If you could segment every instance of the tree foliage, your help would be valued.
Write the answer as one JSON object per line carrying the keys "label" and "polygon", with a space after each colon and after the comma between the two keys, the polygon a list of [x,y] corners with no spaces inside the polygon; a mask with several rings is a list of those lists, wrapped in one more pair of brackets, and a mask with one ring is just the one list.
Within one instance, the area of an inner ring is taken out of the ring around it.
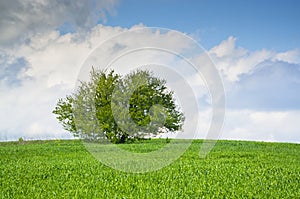
{"label": "tree foliage", "polygon": [[121,76],[112,71],[109,72],[100,70],[93,69],[90,74],[90,82],[81,82],[76,92],[61,99],[59,99],[57,105],[53,111],[57,118],[64,128],[80,138],[93,141],[106,140],[115,143],[121,143],[125,142],[129,139],[142,138],[145,136],[150,136],[169,131],[173,132],[181,129],[184,119],[183,115],[176,104],[173,96],[173,92],[168,90],[166,86],[166,81],[153,76],[152,72],[146,71],[138,70],[131,73],[122,78]]}

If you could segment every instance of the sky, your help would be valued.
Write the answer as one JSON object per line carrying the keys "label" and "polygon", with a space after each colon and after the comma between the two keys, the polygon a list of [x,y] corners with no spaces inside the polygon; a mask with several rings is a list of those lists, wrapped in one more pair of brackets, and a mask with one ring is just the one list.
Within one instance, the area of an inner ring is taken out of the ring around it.
{"label": "sky", "polygon": [[[25,139],[62,139],[73,138],[70,134],[62,129],[52,112],[58,99],[64,97],[74,91],[78,77],[82,70],[82,64],[95,48],[116,35],[123,34],[121,44],[133,48],[146,41],[153,45],[160,45],[166,48],[174,49],[181,53],[192,47],[179,33],[192,38],[201,45],[212,60],[222,79],[224,86],[226,101],[226,114],[220,139],[250,140],[300,143],[299,125],[300,121],[300,30],[299,22],[300,14],[300,3],[296,0],[277,1],[257,0],[248,1],[228,0],[200,0],[196,1],[162,0],[158,1],[118,0],[89,0],[85,1],[75,0],[25,0],[0,1],[0,140],[16,140],[21,137]],[[128,55],[126,59],[122,59],[124,65],[149,63],[153,59],[165,64],[175,60],[166,56],[162,59],[154,52],[142,55],[143,59]],[[185,78],[197,92],[198,103],[203,105],[203,96],[209,96],[203,87],[203,83],[190,72]],[[201,117],[198,137],[203,138],[208,127],[211,112],[208,106],[198,111]],[[148,27],[167,28],[162,32],[151,32],[143,31],[137,36],[125,32]],[[179,70],[185,71],[187,66],[176,61]],[[109,52],[103,51],[102,57],[108,56]],[[172,34],[174,29],[179,34]],[[208,81],[213,77],[207,76]],[[126,65],[122,70],[128,69]]]}
{"label": "sky", "polygon": [[131,0],[120,2],[117,8],[117,15],[112,15],[108,17],[107,25],[117,26],[121,24],[126,27],[130,27],[139,23],[154,27],[165,27],[196,35],[199,37],[201,43],[206,48],[210,48],[216,45],[225,38],[232,36],[239,38],[238,43],[247,49],[254,50],[264,48],[281,51],[296,48],[299,46],[300,41],[299,37],[300,33],[298,20],[300,3],[299,1],[281,1],[253,0],[249,1],[229,0],[190,0],[188,1],[170,0],[137,1]]}

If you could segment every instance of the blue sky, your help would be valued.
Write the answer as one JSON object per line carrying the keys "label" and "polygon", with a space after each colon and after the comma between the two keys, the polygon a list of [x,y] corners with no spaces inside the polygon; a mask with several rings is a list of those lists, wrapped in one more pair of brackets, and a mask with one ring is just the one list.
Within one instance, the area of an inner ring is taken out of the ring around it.
{"label": "blue sky", "polygon": [[[73,92],[83,63],[95,47],[115,35],[124,34],[123,46],[135,48],[142,41],[168,48],[179,50],[193,47],[183,39],[167,31],[158,33],[145,31],[135,37],[126,31],[137,28],[158,27],[172,29],[191,36],[203,46],[213,61],[223,81],[226,97],[226,116],[221,139],[256,140],[300,143],[299,125],[300,121],[300,22],[300,1],[294,0],[277,1],[257,0],[218,0],[179,1],[163,0],[144,1],[100,0],[65,0],[46,0],[42,2],[38,0],[25,1],[21,0],[0,1],[0,140],[15,140],[21,137],[28,139],[73,138],[70,134],[62,129],[52,112],[57,100]],[[210,114],[209,110],[202,106],[199,135],[202,139],[209,123]],[[149,58],[155,58],[155,54],[133,57],[128,56],[123,65],[137,63],[141,64]],[[199,90],[205,90],[201,82],[192,75],[186,79]],[[209,95],[200,92],[199,101],[208,99]],[[104,50],[99,58],[107,56],[109,52]]]}
{"label": "blue sky", "polygon": [[279,51],[284,51],[289,49],[298,48],[300,43],[300,27],[299,23],[300,13],[300,2],[296,0],[279,1],[259,0],[244,1],[236,0],[191,0],[187,1],[171,0],[160,0],[146,1],[129,0],[122,1],[116,6],[116,15],[109,15],[107,21],[106,25],[129,27],[141,23],[147,26],[161,27],[173,29],[199,36],[202,45],[206,48],[210,48],[218,44],[218,42],[232,35],[238,38],[238,44],[248,49],[255,50],[263,48],[271,49]]}

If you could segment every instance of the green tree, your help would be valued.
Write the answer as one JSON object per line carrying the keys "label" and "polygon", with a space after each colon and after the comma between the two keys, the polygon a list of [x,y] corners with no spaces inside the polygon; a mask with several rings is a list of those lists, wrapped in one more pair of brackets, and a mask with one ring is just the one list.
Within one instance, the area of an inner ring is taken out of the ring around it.
{"label": "green tree", "polygon": [[173,132],[181,129],[184,119],[184,117],[175,103],[173,96],[173,92],[168,90],[166,86],[166,81],[153,76],[152,72],[139,70],[133,72],[123,78],[112,70],[110,72],[93,69],[90,74],[91,80],[88,82],[81,82],[76,92],[63,99],[59,99],[53,113],[57,115],[57,118],[64,128],[80,138],[93,141],[104,140],[116,143],[121,143],[125,142],[129,139],[142,138],[145,136],[152,136],[160,133],[169,131]]}

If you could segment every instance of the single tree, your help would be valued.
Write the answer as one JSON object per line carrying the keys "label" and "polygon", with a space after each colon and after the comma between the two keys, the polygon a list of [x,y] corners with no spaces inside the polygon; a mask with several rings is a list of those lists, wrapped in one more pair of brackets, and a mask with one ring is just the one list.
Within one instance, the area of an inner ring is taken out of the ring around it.
{"label": "single tree", "polygon": [[93,69],[90,74],[91,80],[88,82],[81,82],[76,92],[63,99],[59,99],[53,113],[57,115],[57,118],[64,128],[82,139],[94,141],[104,140],[116,143],[124,143],[129,139],[142,138],[145,136],[151,136],[168,131],[173,132],[181,129],[184,119],[183,113],[180,112],[179,108],[175,103],[173,92],[168,90],[166,86],[166,81],[153,76],[152,72],[139,70],[133,72],[123,78],[113,71],[108,72],[100,70]]}

